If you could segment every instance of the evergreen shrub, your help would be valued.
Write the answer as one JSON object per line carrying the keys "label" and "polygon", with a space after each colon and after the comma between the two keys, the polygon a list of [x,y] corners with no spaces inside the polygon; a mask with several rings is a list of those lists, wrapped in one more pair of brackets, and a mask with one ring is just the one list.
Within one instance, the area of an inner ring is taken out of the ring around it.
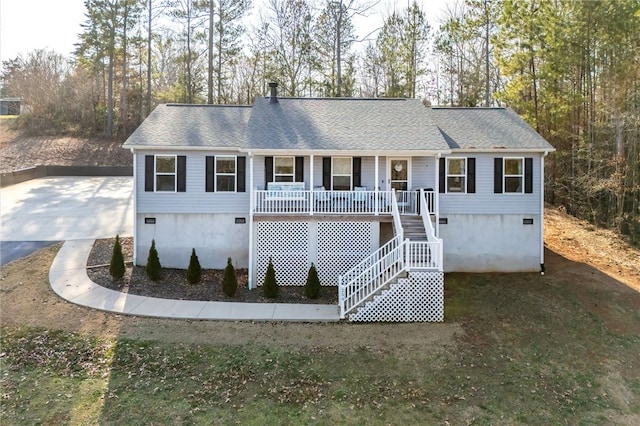
{"label": "evergreen shrub", "polygon": [[316,299],[320,296],[321,287],[316,268],[314,264],[312,263],[310,268],[308,274],[307,280],[305,286],[305,296],[310,299]]}
{"label": "evergreen shrub", "polygon": [[145,271],[149,279],[156,281],[160,278],[162,269],[158,255],[155,245],[155,240],[152,240],[152,244],[149,251],[146,268],[145,267]]}
{"label": "evergreen shrub", "polygon": [[112,255],[109,268],[109,272],[111,276],[115,279],[119,279],[123,277],[125,273],[125,266],[123,253],[118,234],[116,237],[112,252]]}
{"label": "evergreen shrub", "polygon": [[195,248],[192,248],[192,251],[186,275],[187,280],[191,284],[195,284],[199,282],[201,278],[202,273],[202,269],[195,251]]}
{"label": "evergreen shrub", "polygon": [[231,257],[229,257],[227,262],[227,266],[225,267],[224,272],[222,286],[223,291],[227,296],[231,297],[235,296],[238,284],[237,285],[237,280]]}
{"label": "evergreen shrub", "polygon": [[269,258],[269,262],[267,270],[265,276],[263,284],[263,290],[266,297],[271,298],[276,298],[278,294],[279,287],[276,279],[275,270],[273,266],[272,260],[273,259]]}

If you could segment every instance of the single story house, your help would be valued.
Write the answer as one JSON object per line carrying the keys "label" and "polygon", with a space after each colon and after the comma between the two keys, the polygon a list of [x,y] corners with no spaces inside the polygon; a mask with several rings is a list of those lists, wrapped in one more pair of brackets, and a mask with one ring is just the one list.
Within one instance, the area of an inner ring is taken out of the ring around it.
{"label": "single story house", "polygon": [[322,285],[338,285],[341,315],[355,321],[442,321],[444,271],[491,272],[539,271],[544,269],[543,242],[544,157],[554,148],[508,108],[428,108],[416,99],[290,98],[277,96],[277,85],[272,82],[270,94],[248,106],[160,104],[124,143],[134,157],[134,263],[144,265],[153,238],[164,267],[186,268],[194,247],[204,268],[223,268],[229,256],[237,267],[248,268],[250,288],[261,285],[270,258],[280,285],[304,285],[311,262],[316,265]]}

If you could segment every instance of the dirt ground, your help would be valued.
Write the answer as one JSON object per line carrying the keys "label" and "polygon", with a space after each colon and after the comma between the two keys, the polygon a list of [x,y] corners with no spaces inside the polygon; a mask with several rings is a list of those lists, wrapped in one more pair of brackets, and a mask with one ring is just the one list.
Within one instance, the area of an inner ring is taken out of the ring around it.
{"label": "dirt ground", "polygon": [[121,140],[67,137],[54,137],[44,136],[24,137],[14,131],[9,129],[8,124],[0,119],[0,173],[8,172],[39,165],[78,166],[127,166],[132,164],[132,155],[129,150],[123,149]]}
{"label": "dirt ground", "polygon": [[640,249],[632,247],[613,231],[597,228],[585,221],[579,220],[565,213],[562,208],[547,207],[545,211],[545,244],[548,249],[572,261],[590,265],[632,288],[640,293]]}

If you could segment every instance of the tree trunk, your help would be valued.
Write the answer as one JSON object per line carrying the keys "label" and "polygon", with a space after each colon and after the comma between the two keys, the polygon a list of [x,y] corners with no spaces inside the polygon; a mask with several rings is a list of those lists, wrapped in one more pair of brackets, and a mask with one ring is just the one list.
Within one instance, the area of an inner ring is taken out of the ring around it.
{"label": "tree trunk", "polygon": [[148,116],[151,112],[151,71],[152,67],[151,63],[152,53],[152,6],[153,0],[149,0],[148,21],[148,27],[147,50],[147,78],[146,101],[146,115]]}
{"label": "tree trunk", "polygon": [[128,5],[125,5],[125,10],[123,16],[123,24],[122,47],[123,51],[122,58],[122,79],[121,104],[121,117],[122,135],[126,137],[128,129],[127,123],[128,119],[128,98],[127,94],[128,88],[127,56],[127,37]]}
{"label": "tree trunk", "polygon": [[[209,5],[209,24],[208,47],[208,77],[207,86],[208,90],[207,97],[207,104],[213,104],[213,57],[214,25],[214,1],[210,0]],[[218,86],[218,94],[219,92],[219,84]]]}

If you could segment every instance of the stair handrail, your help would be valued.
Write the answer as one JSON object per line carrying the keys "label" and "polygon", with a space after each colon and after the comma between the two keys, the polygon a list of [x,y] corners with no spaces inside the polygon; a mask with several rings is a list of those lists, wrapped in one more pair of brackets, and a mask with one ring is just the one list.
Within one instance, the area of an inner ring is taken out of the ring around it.
{"label": "stair handrail", "polygon": [[359,306],[379,290],[394,279],[401,273],[406,270],[405,253],[408,240],[403,241],[400,235],[396,235],[393,239],[388,242],[346,273],[338,277],[338,285],[340,312],[340,318],[344,319],[347,314]]}
{"label": "stair handrail", "polygon": [[401,237],[401,240],[404,239],[404,235],[399,208],[397,201],[395,189],[392,188],[392,194],[391,201],[393,222],[395,230],[395,234]]}
{"label": "stair handrail", "polygon": [[426,197],[424,189],[420,189],[420,209],[421,215],[426,233],[428,241],[440,240],[436,236],[435,230],[432,223],[430,218],[431,212],[428,207],[428,203]]}
{"label": "stair handrail", "polygon": [[420,209],[423,222],[426,232],[428,242],[432,243],[436,246],[434,251],[431,253],[433,254],[432,265],[436,266],[441,272],[443,269],[443,262],[444,258],[443,251],[443,240],[437,237],[433,226],[431,222],[430,213],[424,190],[420,189]]}

